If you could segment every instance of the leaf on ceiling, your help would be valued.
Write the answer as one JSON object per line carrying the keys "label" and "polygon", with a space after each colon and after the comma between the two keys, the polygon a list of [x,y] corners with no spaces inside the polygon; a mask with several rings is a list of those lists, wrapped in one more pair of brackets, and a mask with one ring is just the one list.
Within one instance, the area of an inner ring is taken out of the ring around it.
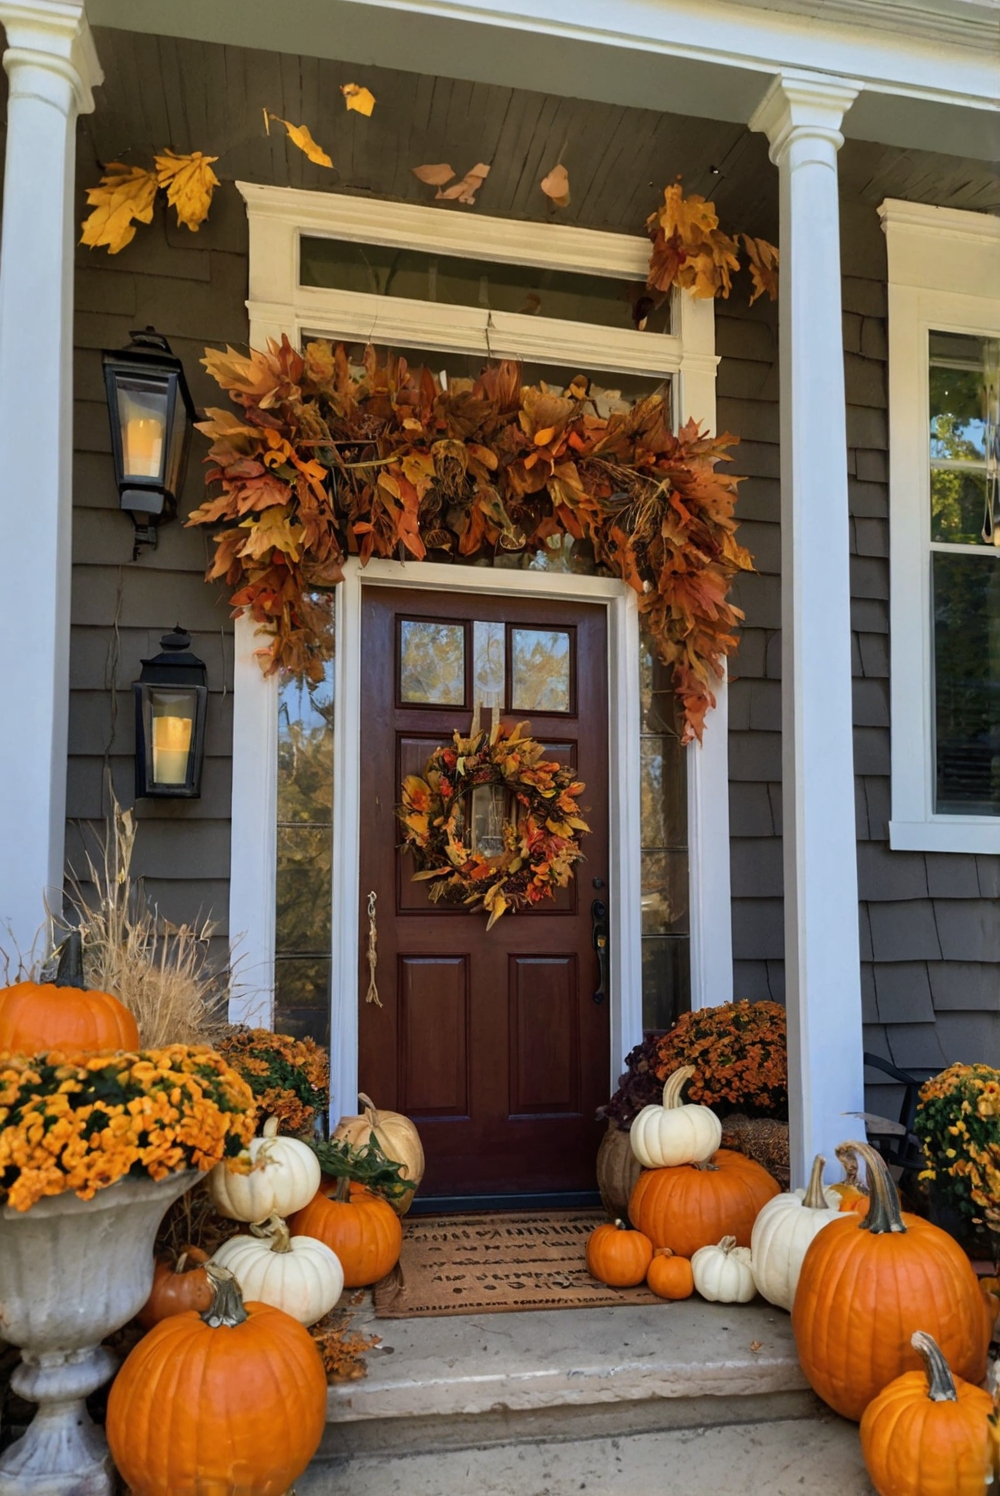
{"label": "leaf on ceiling", "polygon": [[358,112],[367,117],[371,117],[376,101],[375,97],[368,88],[354,83],[348,83],[341,86],[341,91],[345,99],[346,109]]}
{"label": "leaf on ceiling", "polygon": [[736,242],[721,230],[714,205],[696,193],[685,199],[681,185],[679,181],[665,187],[663,205],[647,219],[647,230],[654,241],[647,284],[649,289],[665,293],[675,284],[690,291],[696,298],[728,297],[731,286],[731,274],[740,268]]}
{"label": "leaf on ceiling", "polygon": [[116,254],[134,238],[136,222],[147,224],[151,221],[158,182],[154,171],[113,161],[107,166],[98,186],[88,189],[87,201],[93,210],[82,224],[81,243],[90,247],[105,247],[110,254]]}
{"label": "leaf on ceiling", "polygon": [[470,205],[476,205],[476,196],[490,170],[490,164],[478,163],[457,182],[446,188],[440,186],[435,195],[436,199],[447,199]]}
{"label": "leaf on ceiling", "polygon": [[441,186],[453,179],[455,175],[454,169],[447,163],[439,163],[437,164],[428,164],[412,167],[411,171],[418,179],[428,185]]}
{"label": "leaf on ceiling", "polygon": [[754,286],[753,294],[750,299],[750,306],[766,292],[772,301],[777,300],[779,255],[778,249],[767,241],[743,234],[742,237]]}
{"label": "leaf on ceiling", "polygon": [[284,125],[290,139],[313,164],[329,168],[333,167],[332,159],[313,138],[309,129],[306,125],[297,126],[279,116],[265,110],[265,124],[269,131],[269,121],[273,120]]}
{"label": "leaf on ceiling", "polygon": [[154,157],[158,184],[167,190],[168,205],[175,208],[179,224],[195,232],[207,217],[215,188],[220,184],[210,165],[219,158],[205,155],[198,151],[185,155],[178,155],[168,149]]}
{"label": "leaf on ceiling", "polygon": [[569,206],[570,202],[570,186],[568,173],[564,165],[559,163],[541,180],[540,187],[542,191],[552,202],[555,207],[562,208]]}

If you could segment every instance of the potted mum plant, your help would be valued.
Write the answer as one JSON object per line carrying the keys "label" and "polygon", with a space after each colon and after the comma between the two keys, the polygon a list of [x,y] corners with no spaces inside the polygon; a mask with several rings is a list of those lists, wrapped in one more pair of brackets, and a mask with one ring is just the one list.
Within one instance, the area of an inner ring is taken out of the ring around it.
{"label": "potted mum plant", "polygon": [[139,1311],[152,1288],[154,1234],[165,1211],[198,1177],[222,1159],[239,1155],[253,1134],[254,1104],[249,1087],[219,1055],[208,1049],[175,1045],[159,1050],[71,1055],[56,1051],[34,1056],[0,1055],[0,1332],[22,1352],[11,1385],[20,1396],[41,1405],[26,1433],[0,1456],[0,1489],[8,1496],[44,1490],[47,1496],[112,1496],[112,1471],[104,1437],[87,1415],[84,1399],[112,1375],[116,1362],[100,1342]]}
{"label": "potted mum plant", "polygon": [[1000,1071],[983,1064],[968,1065],[955,1063],[922,1085],[913,1128],[923,1147],[927,1165],[918,1177],[927,1187],[929,1217],[955,1237],[972,1258],[996,1262],[1000,1237]]}

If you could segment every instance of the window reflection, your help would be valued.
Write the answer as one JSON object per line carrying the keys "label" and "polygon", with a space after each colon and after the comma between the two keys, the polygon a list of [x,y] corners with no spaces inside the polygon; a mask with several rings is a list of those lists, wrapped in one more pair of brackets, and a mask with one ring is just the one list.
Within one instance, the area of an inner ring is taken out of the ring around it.
{"label": "window reflection", "polygon": [[640,793],[642,861],[641,900],[643,1025],[646,1032],[667,1029],[690,1005],[688,855],[687,851],[686,750],[681,746],[676,701],[668,671],[655,656],[648,638],[642,637],[640,660]]}
{"label": "window reflection", "polygon": [[571,672],[571,641],[568,631],[524,628],[511,628],[511,707],[512,711],[541,712],[569,712],[572,707]]}
{"label": "window reflection", "polygon": [[401,620],[400,625],[400,700],[409,704],[460,706],[465,705],[465,627],[459,623],[444,623],[426,620]]}

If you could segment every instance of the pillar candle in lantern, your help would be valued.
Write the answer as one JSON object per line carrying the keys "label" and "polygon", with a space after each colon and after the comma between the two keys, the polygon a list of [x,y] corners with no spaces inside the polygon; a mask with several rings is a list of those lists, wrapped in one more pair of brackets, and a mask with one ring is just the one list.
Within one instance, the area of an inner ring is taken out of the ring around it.
{"label": "pillar candle in lantern", "polygon": [[191,717],[168,716],[153,716],[153,778],[155,783],[175,785],[184,784],[186,780],[193,723]]}

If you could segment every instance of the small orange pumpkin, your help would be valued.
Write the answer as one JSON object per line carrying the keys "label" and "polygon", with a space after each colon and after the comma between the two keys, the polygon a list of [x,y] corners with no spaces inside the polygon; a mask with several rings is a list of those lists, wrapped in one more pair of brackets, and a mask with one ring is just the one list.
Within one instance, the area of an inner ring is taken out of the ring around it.
{"label": "small orange pumpkin", "polygon": [[867,1406],[896,1376],[919,1367],[920,1359],[910,1340],[915,1331],[928,1326],[950,1365],[969,1383],[983,1381],[990,1328],[988,1314],[969,1260],[951,1236],[927,1220],[901,1211],[896,1188],[881,1156],[865,1142],[848,1143],[866,1162],[872,1198],[870,1210],[864,1219],[852,1211],[843,1212],[814,1238],[804,1257],[792,1311],[792,1324],[802,1370],[818,1395],[842,1416],[858,1421]]}
{"label": "small orange pumpkin", "polygon": [[682,1300],[691,1296],[694,1289],[693,1271],[690,1260],[677,1256],[668,1248],[656,1248],[647,1271],[646,1280],[648,1287],[659,1297],[670,1300]]}
{"label": "small orange pumpkin", "polygon": [[283,1496],[303,1472],[317,1449],[326,1424],[327,1382],[321,1358],[309,1332],[288,1314],[261,1303],[243,1304],[234,1276],[214,1264],[208,1270],[214,1286],[214,1304],[201,1316],[192,1310],[163,1319],[133,1349],[115,1379],[108,1399],[106,1433],[114,1462],[128,1487],[144,1496],[179,1496],[183,1493],[224,1493],[228,1496]]}
{"label": "small orange pumpkin", "polygon": [[64,941],[56,975],[51,983],[21,982],[0,991],[0,1053],[38,1054],[55,1049],[79,1053],[138,1049],[140,1040],[136,1022],[129,1010],[111,994],[85,988],[82,967],[82,943],[79,931],[73,929]]}
{"label": "small orange pumpkin", "polygon": [[865,1463],[876,1490],[886,1496],[981,1496],[986,1488],[990,1461],[987,1420],[993,1411],[990,1394],[953,1375],[939,1347],[931,1336],[917,1330],[910,1342],[925,1364],[923,1371],[907,1371],[888,1384],[866,1407],[860,1423],[860,1440]]}
{"label": "small orange pumpkin", "polygon": [[153,1282],[149,1298],[137,1317],[141,1326],[147,1331],[166,1317],[190,1310],[201,1312],[209,1308],[213,1302],[214,1291],[204,1265],[209,1261],[208,1253],[199,1248],[187,1245],[174,1263],[162,1260],[155,1264]]}
{"label": "small orange pumpkin", "polygon": [[646,1236],[638,1231],[629,1229],[620,1218],[614,1222],[601,1224],[589,1235],[586,1251],[587,1267],[593,1276],[606,1285],[617,1287],[631,1287],[643,1282],[652,1257],[652,1244]]}
{"label": "small orange pumpkin", "polygon": [[669,1246],[676,1255],[690,1259],[699,1248],[717,1243],[723,1236],[734,1235],[737,1245],[749,1247],[753,1224],[762,1206],[781,1191],[777,1181],[758,1164],[741,1153],[720,1149],[709,1162],[643,1171],[630,1198],[629,1215],[635,1226],[649,1237],[654,1246]]}
{"label": "small orange pumpkin", "polygon": [[399,1217],[385,1200],[361,1188],[349,1188],[346,1179],[337,1184],[336,1198],[329,1198],[322,1187],[310,1203],[290,1216],[287,1223],[292,1236],[306,1235],[322,1241],[335,1252],[344,1270],[344,1286],[351,1288],[371,1285],[387,1275],[398,1261],[402,1240],[402,1230]]}
{"label": "small orange pumpkin", "polygon": [[844,1171],[844,1179],[829,1187],[839,1198],[839,1210],[846,1211],[860,1205],[859,1214],[867,1213],[868,1191],[860,1186],[858,1162],[848,1145],[842,1144],[836,1148],[837,1157]]}

